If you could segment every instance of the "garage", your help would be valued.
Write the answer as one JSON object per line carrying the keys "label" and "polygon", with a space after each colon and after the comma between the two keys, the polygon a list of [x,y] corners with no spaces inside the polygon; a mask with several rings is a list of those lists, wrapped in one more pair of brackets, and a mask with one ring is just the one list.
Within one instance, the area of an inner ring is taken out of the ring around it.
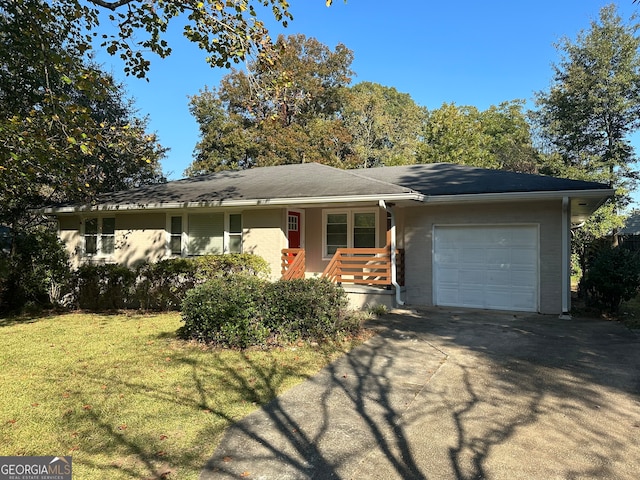
{"label": "garage", "polygon": [[521,311],[538,311],[538,281],[539,235],[537,225],[484,225],[480,226],[434,226],[434,263],[433,267],[434,283],[434,305]]}

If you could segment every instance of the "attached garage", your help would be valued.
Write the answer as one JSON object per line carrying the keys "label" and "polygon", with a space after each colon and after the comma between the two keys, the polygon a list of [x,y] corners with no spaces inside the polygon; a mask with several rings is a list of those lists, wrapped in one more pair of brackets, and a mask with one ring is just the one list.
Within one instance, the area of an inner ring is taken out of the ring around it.
{"label": "attached garage", "polygon": [[505,310],[528,311],[539,311],[539,229],[537,225],[511,225],[451,226],[434,226],[434,263],[433,267],[434,305]]}

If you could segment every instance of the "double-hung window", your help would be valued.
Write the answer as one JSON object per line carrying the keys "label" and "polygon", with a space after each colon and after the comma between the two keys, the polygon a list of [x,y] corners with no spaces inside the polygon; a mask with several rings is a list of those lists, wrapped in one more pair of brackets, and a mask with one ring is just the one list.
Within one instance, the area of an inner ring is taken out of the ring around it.
{"label": "double-hung window", "polygon": [[195,213],[182,216],[169,216],[167,224],[168,242],[168,254],[177,256],[182,255],[196,256],[212,254],[235,253],[242,253],[242,238],[243,234],[241,214],[232,214],[221,212],[211,212],[207,213]]}
{"label": "double-hung window", "polygon": [[323,250],[325,258],[330,258],[335,254],[338,248],[375,248],[377,245],[377,210],[324,210],[324,240]]}
{"label": "double-hung window", "polygon": [[84,220],[84,253],[88,256],[110,256],[114,254],[115,244],[115,217],[91,217]]}

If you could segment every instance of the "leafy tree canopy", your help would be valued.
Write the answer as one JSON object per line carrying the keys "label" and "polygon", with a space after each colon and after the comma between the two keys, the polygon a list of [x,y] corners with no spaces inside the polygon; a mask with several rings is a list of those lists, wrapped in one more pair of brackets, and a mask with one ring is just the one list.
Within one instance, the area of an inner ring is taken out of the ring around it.
{"label": "leafy tree canopy", "polygon": [[353,57],[352,52],[342,45],[338,45],[333,51],[315,39],[298,34],[287,37],[280,36],[275,44],[277,56],[273,64],[255,60],[250,66],[251,74],[235,69],[222,79],[219,88],[205,90],[190,99],[190,109],[199,124],[201,139],[195,150],[195,160],[185,173],[191,175],[224,169],[244,168],[307,161],[313,161],[340,166],[349,164],[351,154],[349,146],[350,135],[340,119],[346,89],[352,74],[350,67]]}
{"label": "leafy tree canopy", "polygon": [[472,106],[459,106],[444,103],[440,108],[427,112],[423,130],[423,138],[417,158],[418,163],[432,163],[441,162],[463,164],[479,167],[533,173],[537,168],[537,152],[532,144],[531,131],[526,115],[523,111],[523,102],[515,100],[491,107],[483,112]]}
{"label": "leafy tree canopy", "polygon": [[[41,1],[31,0],[20,2],[0,0],[0,125],[0,223],[10,225],[15,229],[23,227],[34,219],[29,211],[51,201],[89,199],[98,192],[163,180],[158,163],[166,151],[158,143],[156,136],[146,132],[146,119],[135,118],[132,103],[124,99],[121,86],[95,66],[86,62],[81,51],[68,44],[66,34],[69,26],[61,25]],[[44,6],[40,10],[32,8],[37,2]]]}
{"label": "leafy tree canopy", "polygon": [[354,152],[363,168],[385,165],[396,165],[414,162],[420,139],[425,110],[417,105],[408,94],[399,92],[394,88],[370,82],[362,82],[349,89],[342,115],[346,127],[351,134]]}
{"label": "leafy tree canopy", "polygon": [[25,0],[21,2],[5,0],[9,3],[22,3],[24,8],[37,18],[46,15],[53,17],[58,24],[66,26],[65,35],[68,43],[83,54],[96,46],[104,49],[112,55],[119,55],[125,63],[125,73],[142,78],[146,76],[150,68],[149,51],[163,58],[171,54],[171,46],[164,37],[170,25],[178,24],[182,27],[184,36],[209,54],[207,60],[212,66],[227,67],[253,56],[257,58],[269,58],[271,39],[259,15],[266,11],[285,26],[292,17],[287,0],[122,0],[49,0],[45,3],[35,0]]}
{"label": "leafy tree canopy", "polygon": [[535,119],[545,140],[551,148],[542,158],[541,171],[550,175],[603,182],[615,189],[616,193],[614,200],[590,217],[583,227],[574,231],[573,248],[578,255],[583,272],[587,272],[591,246],[595,240],[612,235],[616,244],[616,232],[623,222],[621,211],[629,202],[629,193],[635,186],[637,157],[629,136],[640,127],[640,62],[638,28],[635,16],[627,23],[618,15],[615,5],[602,8],[598,21],[592,21],[589,29],[580,32],[574,42],[565,38],[557,45],[561,58],[555,69],[553,81],[549,91],[538,94]]}

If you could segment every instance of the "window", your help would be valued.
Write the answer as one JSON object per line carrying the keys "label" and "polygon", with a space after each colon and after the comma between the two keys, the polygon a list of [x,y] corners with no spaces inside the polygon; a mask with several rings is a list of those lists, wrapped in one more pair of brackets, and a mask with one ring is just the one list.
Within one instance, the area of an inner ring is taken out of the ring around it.
{"label": "window", "polygon": [[326,253],[333,256],[338,248],[348,248],[348,214],[344,213],[335,213],[326,215]]}
{"label": "window", "polygon": [[196,256],[212,254],[242,253],[242,214],[226,214],[222,212],[210,212],[208,213],[199,213],[182,216],[168,216],[167,221],[167,255],[182,255]]}
{"label": "window", "polygon": [[182,216],[171,216],[170,233],[170,249],[172,255],[182,255],[182,234],[183,230],[182,223]]}
{"label": "window", "polygon": [[92,256],[104,255],[106,256],[113,255],[115,248],[115,217],[94,217],[85,219],[84,226],[84,254]]}
{"label": "window", "polygon": [[374,248],[377,244],[377,214],[375,210],[347,210],[345,211],[325,211],[324,218],[324,254],[325,258],[333,256],[338,248]]}
{"label": "window", "polygon": [[230,253],[242,253],[242,218],[241,214],[230,214],[229,217],[228,242],[227,251]]}

